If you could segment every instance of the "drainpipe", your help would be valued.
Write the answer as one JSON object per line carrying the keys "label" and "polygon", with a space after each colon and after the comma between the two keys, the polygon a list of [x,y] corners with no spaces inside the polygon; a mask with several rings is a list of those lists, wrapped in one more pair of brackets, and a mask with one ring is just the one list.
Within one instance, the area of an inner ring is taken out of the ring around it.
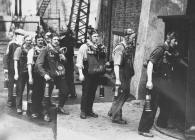
{"label": "drainpipe", "polygon": [[22,0],[19,0],[19,15],[21,18],[22,14]]}
{"label": "drainpipe", "polygon": [[18,16],[18,0],[15,0],[15,14],[13,15]]}
{"label": "drainpipe", "polygon": [[110,60],[110,53],[111,49],[110,51],[111,47],[112,44],[111,43],[112,27],[112,9],[113,3],[112,5],[113,1],[114,0],[110,0],[110,4],[107,5],[110,5],[109,12],[110,16],[109,14],[109,34],[108,39],[109,45],[108,43],[108,48],[107,57],[108,55],[107,59]]}

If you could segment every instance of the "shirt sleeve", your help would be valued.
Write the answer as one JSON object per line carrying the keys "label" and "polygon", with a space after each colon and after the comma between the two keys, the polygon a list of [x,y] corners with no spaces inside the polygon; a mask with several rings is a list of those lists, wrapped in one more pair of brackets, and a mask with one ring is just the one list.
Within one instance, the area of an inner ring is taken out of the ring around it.
{"label": "shirt sleeve", "polygon": [[84,44],[79,48],[77,56],[76,65],[78,68],[82,68],[83,69],[84,68],[83,63],[83,61],[86,57],[87,59],[87,54],[88,46],[85,44]]}
{"label": "shirt sleeve", "polygon": [[164,51],[162,47],[157,47],[151,54],[149,60],[150,61],[155,65],[156,63],[157,65],[158,59],[159,61],[161,57],[162,59],[164,52]]}
{"label": "shirt sleeve", "polygon": [[9,49],[11,42],[9,42],[8,46],[7,46],[5,54],[7,55],[9,53]]}
{"label": "shirt sleeve", "polygon": [[39,55],[35,64],[35,68],[37,69],[41,76],[45,76],[43,75],[48,74],[45,69],[44,66],[46,56],[47,52],[47,49],[45,48],[43,49],[42,49]]}
{"label": "shirt sleeve", "polygon": [[33,61],[34,53],[34,48],[33,48],[29,50],[27,56],[27,65],[31,64],[32,66],[34,63],[34,59]]}
{"label": "shirt sleeve", "polygon": [[21,54],[22,50],[21,47],[19,47],[15,50],[14,54],[14,58],[13,59],[17,61],[20,59]]}
{"label": "shirt sleeve", "polygon": [[112,55],[114,63],[114,65],[121,65],[122,61],[122,57],[124,49],[125,48],[121,45],[117,45],[113,51]]}

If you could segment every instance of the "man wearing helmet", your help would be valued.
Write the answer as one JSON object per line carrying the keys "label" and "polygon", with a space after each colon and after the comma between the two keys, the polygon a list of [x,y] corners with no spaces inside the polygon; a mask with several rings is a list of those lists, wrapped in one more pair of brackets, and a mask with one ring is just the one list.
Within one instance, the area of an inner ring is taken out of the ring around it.
{"label": "man wearing helmet", "polygon": [[174,68],[174,63],[178,62],[183,65],[188,65],[179,57],[179,53],[176,48],[178,43],[177,41],[177,37],[175,32],[171,32],[167,34],[165,42],[161,45],[156,48],[150,55],[147,65],[147,76],[146,89],[150,91],[151,99],[151,111],[147,111],[144,109],[142,114],[141,119],[139,124],[138,133],[146,137],[153,137],[153,134],[150,133],[150,129],[152,128],[158,107],[160,108],[160,113],[157,119],[157,126],[163,128],[167,128],[168,126],[168,121],[170,113],[172,99],[174,99],[172,92],[174,92],[172,79]]}

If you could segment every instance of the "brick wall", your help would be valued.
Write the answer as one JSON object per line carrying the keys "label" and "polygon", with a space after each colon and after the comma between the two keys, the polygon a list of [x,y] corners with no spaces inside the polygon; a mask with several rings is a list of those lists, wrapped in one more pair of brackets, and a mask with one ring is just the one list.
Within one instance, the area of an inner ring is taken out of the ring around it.
{"label": "brick wall", "polygon": [[113,0],[113,5],[112,10],[113,8],[112,17],[112,28],[118,30],[128,28],[132,28],[137,31],[139,23],[140,14],[141,10],[141,4],[142,0]]}
{"label": "brick wall", "polygon": [[[109,33],[113,31],[123,31],[123,29],[127,28],[131,28],[135,30],[136,32],[138,29],[139,21],[141,9],[141,6],[142,0],[102,0],[100,16],[98,25],[98,29],[102,35],[104,44],[109,47],[109,52],[112,52],[113,48],[113,47],[117,41],[118,40],[114,40],[115,37],[112,33],[110,38],[109,35]],[[108,54],[109,56],[111,60],[111,53]],[[111,25],[109,23],[111,17]],[[112,8],[112,14],[110,11]]]}

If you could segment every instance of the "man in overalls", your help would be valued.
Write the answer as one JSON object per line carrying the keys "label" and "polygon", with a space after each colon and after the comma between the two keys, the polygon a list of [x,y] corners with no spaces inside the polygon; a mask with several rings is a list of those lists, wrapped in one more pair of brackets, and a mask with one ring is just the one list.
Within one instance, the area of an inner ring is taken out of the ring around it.
{"label": "man in overalls", "polygon": [[8,87],[8,95],[7,106],[10,107],[15,106],[15,102],[13,98],[13,94],[14,80],[14,61],[13,59],[15,50],[22,45],[22,41],[24,36],[24,30],[20,29],[16,29],[14,33],[13,39],[10,41],[6,50],[6,52],[4,56],[4,62],[3,60],[4,66],[4,73],[7,74],[8,74],[8,80],[9,78]]}
{"label": "man in overalls", "polygon": [[32,37],[30,36],[26,36],[24,39],[24,44],[20,47],[17,48],[14,54],[14,69],[15,73],[14,78],[17,82],[18,90],[16,100],[16,104],[17,112],[18,114],[22,114],[22,106],[23,94],[26,83],[27,85],[27,94],[29,90],[29,86],[30,86],[28,82],[29,77],[28,77],[27,60],[27,54],[29,50],[33,47],[31,43],[32,43]]}
{"label": "man in overalls", "polygon": [[131,77],[134,75],[133,60],[135,48],[135,39],[136,35],[134,31],[131,29],[127,29],[126,31],[125,29],[124,37],[123,41],[118,44],[114,49],[112,55],[114,63],[114,71],[116,79],[115,82],[115,94],[111,108],[108,114],[111,118],[113,123],[124,124],[128,123],[126,121],[122,119],[122,108],[125,102],[128,98],[130,94],[130,86],[129,88]]}

